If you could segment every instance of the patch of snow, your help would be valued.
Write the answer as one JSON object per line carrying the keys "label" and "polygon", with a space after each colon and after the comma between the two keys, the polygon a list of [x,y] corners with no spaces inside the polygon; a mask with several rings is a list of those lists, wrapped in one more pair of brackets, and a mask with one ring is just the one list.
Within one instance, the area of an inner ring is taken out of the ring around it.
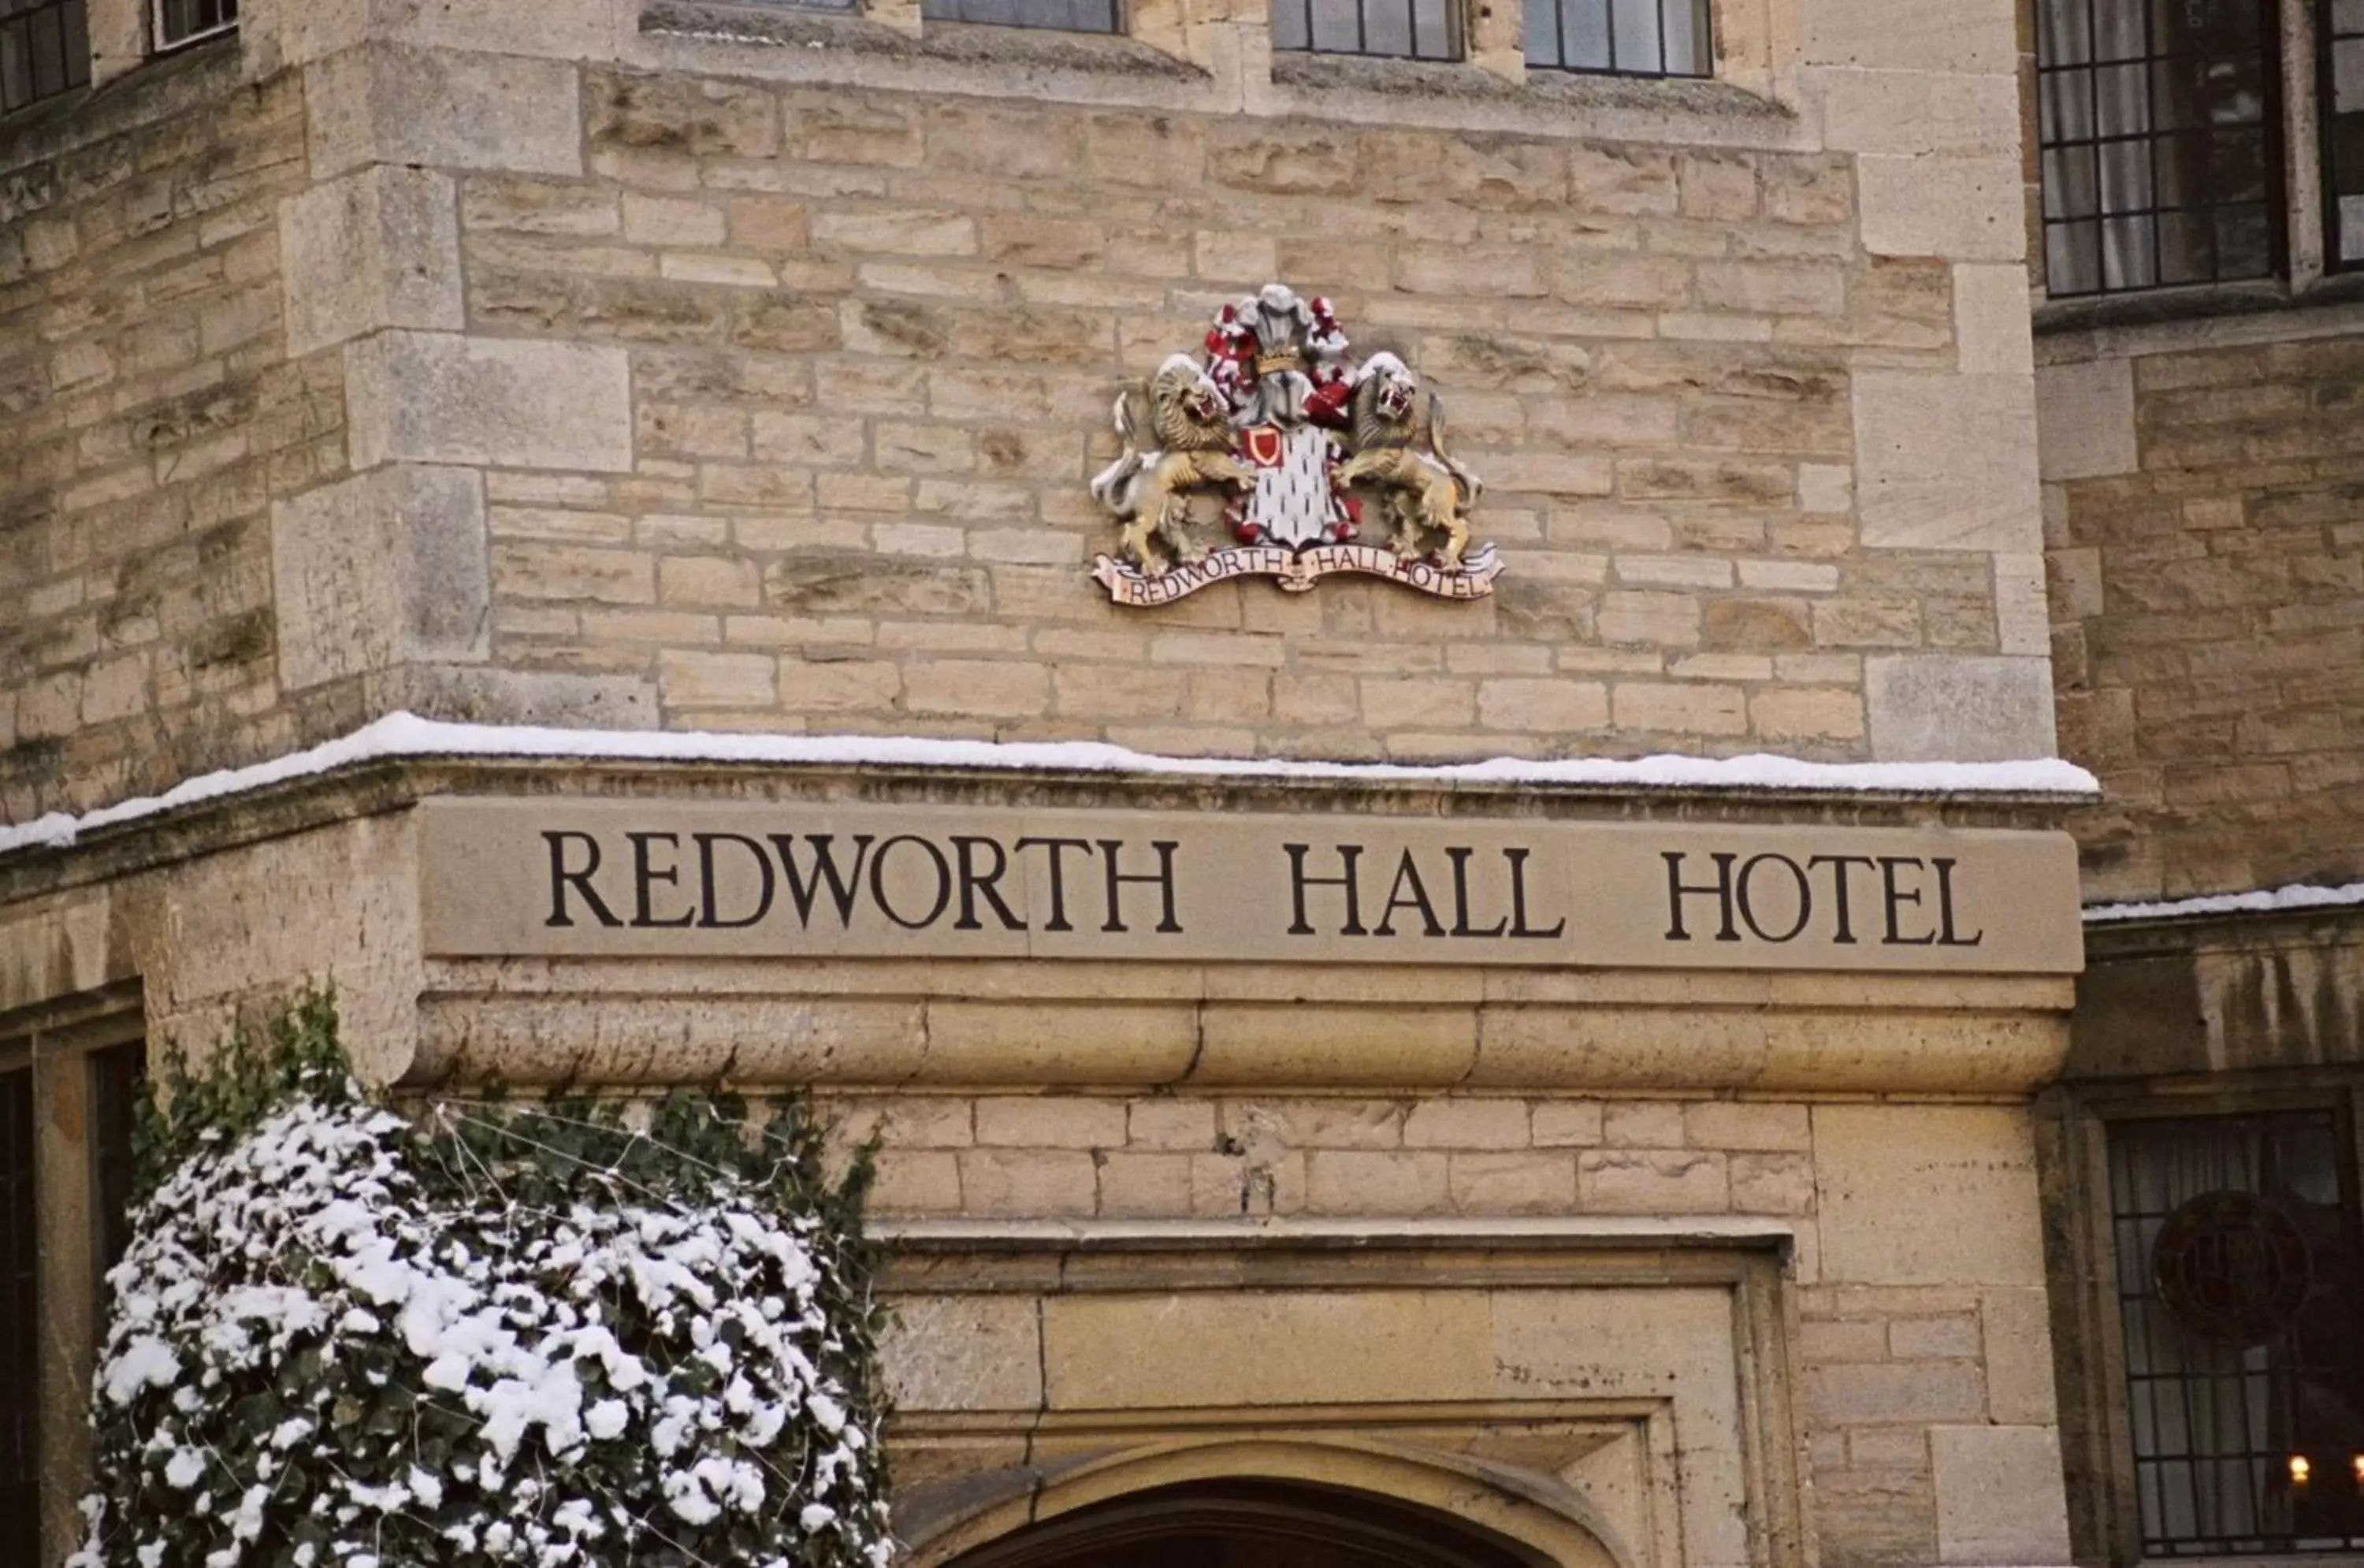
{"label": "patch of snow", "polygon": [[1494,759],[1471,763],[1433,765],[1159,756],[1099,741],[1020,742],[901,737],[811,736],[580,729],[452,723],[396,712],[335,740],[261,763],[194,777],[156,796],[135,798],[81,814],[54,813],[0,829],[0,852],[70,846],[83,834],[373,761],[444,757],[742,763],[784,766],[892,766],[1003,772],[1074,773],[1244,779],[1299,779],[1411,784],[1473,784],[1912,795],[2095,795],[2099,784],[2087,770],[2057,758],[2013,762],[1823,763],[1771,755],[1707,758],[1666,754],[1635,759]]}
{"label": "patch of snow", "polygon": [[[351,1568],[377,1557],[386,1529],[419,1530],[523,1568],[581,1568],[635,1560],[655,1508],[670,1506],[667,1545],[689,1529],[812,1535],[811,1507],[823,1508],[837,1546],[805,1562],[882,1563],[888,1522],[866,1460],[874,1434],[848,1413],[853,1391],[823,1365],[841,1331],[824,1299],[839,1285],[799,1215],[781,1211],[768,1187],[719,1174],[700,1193],[653,1197],[615,1168],[584,1167],[563,1213],[513,1202],[495,1166],[483,1166],[458,1195],[422,1187],[406,1123],[379,1110],[300,1098],[178,1166],[133,1214],[133,1241],[108,1276],[116,1303],[94,1385],[116,1435],[99,1467],[117,1485],[84,1507],[90,1532],[72,1568],[160,1561],[148,1548],[195,1521],[205,1568],[250,1568],[255,1542],[300,1514],[331,1533],[326,1560]],[[473,1421],[447,1438],[440,1473],[418,1461],[415,1431],[358,1423],[337,1366],[380,1368]],[[278,1390],[279,1419],[261,1429],[214,1392],[227,1385]],[[169,1514],[142,1502],[157,1481],[175,1501]],[[623,1436],[651,1429],[654,1462]],[[645,1353],[628,1351],[615,1329],[630,1322]]]}
{"label": "patch of snow", "polygon": [[2199,896],[2169,901],[2122,903],[2090,906],[2082,912],[2085,923],[2094,925],[2236,913],[2259,913],[2304,908],[2364,906],[2364,882],[2332,887],[2292,884],[2277,889]]}

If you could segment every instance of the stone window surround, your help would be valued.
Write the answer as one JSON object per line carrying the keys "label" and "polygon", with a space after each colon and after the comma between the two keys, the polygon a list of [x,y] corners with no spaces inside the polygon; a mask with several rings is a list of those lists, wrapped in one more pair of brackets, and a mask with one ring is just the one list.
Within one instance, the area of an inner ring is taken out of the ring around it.
{"label": "stone window surround", "polygon": [[[2353,330],[2344,307],[2364,300],[2364,272],[2327,271],[2322,130],[2317,79],[2318,0],[2275,0],[2280,75],[2283,166],[2285,262],[2283,275],[2270,280],[2202,284],[2050,301],[2045,298],[2037,177],[2031,172],[2031,277],[2039,361],[2077,361],[2115,353],[2149,353],[2207,346],[2207,339],[2190,341],[2193,324],[2236,316],[2246,319],[2237,340],[2247,343],[2299,339]],[[2032,147],[2035,137],[2035,76],[2032,41],[2022,64],[2024,134]],[[2317,306],[2334,311],[2341,324],[2328,328],[2310,318]],[[2032,40],[2036,0],[2022,0],[2022,15]]]}
{"label": "stone window surround", "polygon": [[45,1560],[55,1560],[80,1533],[78,1505],[89,1474],[90,1433],[82,1417],[97,1346],[98,1285],[94,1260],[99,1243],[95,1162],[87,1134],[95,1106],[89,1061],[95,1052],[144,1039],[144,1015],[137,984],[82,994],[8,1020],[0,1036],[0,1066],[31,1066],[35,1076],[37,1242],[40,1271],[38,1376],[40,1506]]}
{"label": "stone window surround", "polygon": [[[1220,28],[1252,36],[1251,51],[1272,57],[1268,7],[1248,0],[1224,7],[1196,6],[1188,0],[1122,0],[1118,36],[1138,39],[1179,61],[1214,69],[1210,35]],[[1714,58],[1709,80],[1735,83],[1763,94],[1773,84],[1773,39],[1794,32],[1793,0],[1712,0]],[[1455,0],[1460,6],[1461,60],[1444,65],[1447,72],[1474,69],[1514,85],[1530,80],[1524,48],[1524,8],[1517,0]],[[912,39],[972,25],[921,19],[920,0],[862,0],[853,11],[802,10],[790,0],[729,0],[699,10],[727,17],[733,13],[753,29],[785,13],[801,19],[865,20]],[[677,8],[652,0],[641,11],[642,30],[664,30],[664,17]],[[1341,58],[1434,68],[1440,63],[1348,56]],[[1536,70],[1535,78],[1575,74]],[[1659,82],[1656,77],[1622,80]]]}
{"label": "stone window surround", "polygon": [[1052,101],[1185,113],[1231,113],[1578,139],[1647,141],[1662,145],[1803,150],[1822,146],[1818,117],[1799,100],[1794,62],[1773,40],[1795,38],[1795,0],[1725,0],[1718,6],[1715,77],[1648,79],[1525,70],[1522,21],[1502,0],[1466,0],[1476,10],[1501,13],[1467,23],[1468,57],[1454,62],[1274,52],[1262,0],[1228,0],[1234,16],[1201,17],[1191,0],[1130,0],[1124,34],[1110,36],[920,20],[919,0],[872,0],[861,14],[728,0],[577,0],[630,6],[634,28],[620,52],[623,64],[645,69],[993,97],[1009,95],[1013,72],[1023,72],[1031,95]]}
{"label": "stone window surround", "polygon": [[[1312,117],[1349,123],[1710,148],[1814,151],[1825,145],[1818,106],[1801,85],[1800,0],[1716,0],[1714,76],[1661,80],[1526,70],[1522,11],[1507,0],[1469,0],[1468,58],[1453,63],[1274,53],[1264,0],[1130,0],[1120,37],[920,20],[919,0],[872,0],[861,14],[748,0],[543,0],[530,28],[499,11],[483,17],[426,14],[379,30],[317,17],[301,0],[244,0],[234,45],[218,35],[191,48],[236,48],[251,81],[325,58],[374,34],[389,42],[724,76],[998,97],[1021,80],[1028,95],[1050,101],[1170,112]],[[149,50],[151,0],[90,0],[95,89],[162,57]]]}
{"label": "stone window surround", "polygon": [[[2364,1117],[2364,1083],[2336,1069],[2306,1074],[2305,1085],[2225,1086],[2191,1094],[2135,1081],[2068,1090],[2064,1104],[2047,1113],[2039,1101],[2038,1119],[2058,1118],[2049,1146],[2059,1164],[2046,1179],[2059,1185],[2061,1213],[2068,1223],[2051,1272],[2074,1285],[2055,1291],[2051,1311],[2058,1359],[2063,1449],[2068,1459],[2072,1498],[2084,1492],[2093,1511],[2074,1526],[2092,1536],[2075,1540],[2080,1560],[2124,1565],[2157,1561],[2141,1557],[2123,1332],[2115,1293],[2117,1272],[2108,1163],[2109,1131],[2119,1123],[2167,1117],[2182,1119],[2280,1111],[2329,1110],[2352,1126]],[[2297,1551],[2262,1557],[2195,1555],[2180,1561],[2222,1568],[2274,1563],[2286,1568],[2357,1562],[2355,1554]]]}
{"label": "stone window surround", "polygon": [[166,46],[158,44],[157,0],[87,0],[86,7],[91,68],[89,84],[28,108],[44,108],[73,103],[139,69],[150,60],[217,42],[239,30],[236,22]]}

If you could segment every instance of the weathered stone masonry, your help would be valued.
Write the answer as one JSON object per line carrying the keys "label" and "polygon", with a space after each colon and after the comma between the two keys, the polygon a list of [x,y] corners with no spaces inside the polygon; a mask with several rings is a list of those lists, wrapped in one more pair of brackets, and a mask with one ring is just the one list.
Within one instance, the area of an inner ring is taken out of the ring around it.
{"label": "weathered stone masonry", "polygon": [[2103,777],[2110,807],[2085,825],[2092,896],[2170,897],[2310,881],[2336,884],[2364,873],[2364,843],[2353,801],[2364,776],[2364,742],[2356,716],[2364,700],[2364,475],[2356,450],[2364,346],[2331,310],[2282,342],[2159,344],[2162,351],[2083,358],[2072,339],[2045,370],[2047,514],[2063,748]]}
{"label": "weathered stone masonry", "polygon": [[343,470],[341,365],[333,359],[292,362],[283,342],[277,206],[307,184],[303,89],[294,77],[240,85],[233,57],[215,49],[158,68],[158,78],[70,117],[38,118],[0,130],[0,814],[17,819],[53,801],[110,798],[288,745],[306,725],[281,706],[269,517],[273,497],[303,490]]}
{"label": "weathered stone masonry", "polygon": [[[248,0],[242,32],[0,128],[0,820],[103,803],[340,735],[385,710],[574,726],[1109,740],[1167,753],[1394,759],[1770,751],[1834,761],[2040,757],[2053,740],[2009,6],[1860,0],[1729,0],[1714,83],[1525,81],[1495,6],[1457,68],[1273,59],[1261,2],[1133,6],[1130,39],[1016,39],[928,26],[896,0],[833,19],[629,0],[496,6]],[[2057,973],[1890,973],[1299,963],[430,954],[422,940],[421,841],[435,797],[787,798],[1090,809],[2044,829],[2058,798],[1216,784],[916,769],[567,764],[377,763],[14,859],[0,873],[0,1037],[35,1040],[89,1014],[199,1046],[310,975],[333,978],[374,1080],[809,1088],[850,1141],[880,1133],[878,1220],[908,1239],[895,1368],[913,1488],[1113,1439],[1188,1448],[1224,1424],[1352,1420],[1445,1447],[1597,1420],[1600,1446],[1534,1462],[1592,1494],[1652,1568],[2058,1562],[2057,1469],[2026,1098],[2061,1058],[2069,984]],[[1494,599],[1454,605],[1344,577],[1299,597],[1232,582],[1154,611],[1112,607],[1087,571],[1115,532],[1088,503],[1117,384],[1197,343],[1217,306],[1272,279],[1332,297],[1359,351],[1396,350],[1445,399],[1452,450],[1489,483],[1476,523],[1509,562]],[[1069,1269],[1009,1251],[1049,1229],[1093,1238]],[[1197,1282],[1164,1289],[1171,1236],[1200,1248]]]}
{"label": "weathered stone masonry", "polygon": [[[588,723],[1103,737],[1161,751],[1438,758],[1531,751],[1768,749],[1822,757],[2037,754],[2049,749],[2023,321],[1982,142],[1863,157],[1903,119],[1879,51],[1854,42],[1816,73],[1804,115],[1723,85],[1667,84],[1673,117],[1616,119],[1624,139],[1576,139],[1527,108],[1489,131],[1375,118],[1373,94],[1291,88],[1340,118],[1209,113],[1185,66],[1086,83],[1121,105],[1013,101],[754,80],[779,50],[651,39],[661,70],[380,42],[351,46],[259,21],[238,87],[221,45],[173,64],[194,106],[186,136],[276,135],[280,150],[239,184],[255,205],[153,215],[150,249],[236,244],[241,306],[214,305],[211,333],[296,401],[217,479],[238,435],[114,453],[63,400],[109,351],[108,404],[139,418],[213,373],[107,350],[109,331],[170,336],[152,310],[112,328],[62,302],[101,266],[112,217],[51,206],[13,240],[39,351],[12,358],[23,429],[11,473],[24,609],[11,618],[6,799],[18,816],[285,749],[385,708]],[[1363,345],[1402,350],[1446,398],[1453,440],[1491,484],[1481,526],[1521,562],[1493,604],[1448,606],[1344,582],[1299,602],[1236,584],[1148,615],[1096,603],[1080,570],[1109,536],[1085,497],[1114,384],[1197,337],[1211,306],[1274,275],[1333,295]],[[86,567],[169,527],[176,550],[207,540],[204,613],[173,609],[171,651],[137,643],[150,562],[128,586]],[[36,126],[11,134],[12,189],[80,189]]]}

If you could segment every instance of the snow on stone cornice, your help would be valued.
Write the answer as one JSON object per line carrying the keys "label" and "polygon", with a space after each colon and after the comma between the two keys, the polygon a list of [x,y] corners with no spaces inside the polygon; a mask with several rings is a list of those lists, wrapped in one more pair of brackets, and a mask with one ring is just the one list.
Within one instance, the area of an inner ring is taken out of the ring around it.
{"label": "snow on stone cornice", "polygon": [[1897,795],[2089,795],[2099,793],[2093,775],[2068,762],[1821,763],[1764,754],[1718,759],[1662,755],[1632,760],[1499,758],[1472,763],[1431,765],[1156,756],[1098,741],[1020,742],[908,737],[790,736],[697,732],[594,730],[452,723],[396,712],[335,740],[271,761],[192,778],[156,796],[136,798],[76,816],[58,812],[0,830],[0,854],[33,847],[63,847],[90,831],[376,760],[451,757],[901,767],[1249,779],[1299,779],[1412,784],[1478,784]]}
{"label": "snow on stone cornice", "polygon": [[2294,884],[2276,889],[2197,896],[2170,901],[2124,903],[2088,906],[2082,913],[2085,924],[2097,925],[2237,913],[2263,913],[2311,908],[2364,906],[2364,882],[2332,887]]}

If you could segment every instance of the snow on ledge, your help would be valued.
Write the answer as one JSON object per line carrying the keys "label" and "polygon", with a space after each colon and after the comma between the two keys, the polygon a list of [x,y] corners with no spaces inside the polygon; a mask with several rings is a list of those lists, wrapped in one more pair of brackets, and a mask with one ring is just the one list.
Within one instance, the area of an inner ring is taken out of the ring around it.
{"label": "snow on ledge", "polygon": [[1714,759],[1664,755],[1637,759],[1496,760],[1439,766],[1154,756],[1100,742],[1005,742],[905,737],[808,736],[576,729],[451,723],[396,712],[342,738],[269,762],[191,778],[158,796],[135,798],[77,816],[56,812],[18,826],[0,826],[0,854],[32,847],[65,847],[90,831],[376,759],[447,757],[932,767],[1022,772],[1074,772],[1260,779],[1287,778],[1411,784],[1489,784],[1815,792],[2091,795],[2099,791],[2092,774],[2065,761],[1832,764],[1765,755]]}
{"label": "snow on ledge", "polygon": [[2296,884],[2271,890],[2191,897],[2173,901],[2112,904],[2089,906],[2083,912],[2084,922],[2093,925],[2235,913],[2269,912],[2305,908],[2364,906],[2364,882],[2333,887]]}

